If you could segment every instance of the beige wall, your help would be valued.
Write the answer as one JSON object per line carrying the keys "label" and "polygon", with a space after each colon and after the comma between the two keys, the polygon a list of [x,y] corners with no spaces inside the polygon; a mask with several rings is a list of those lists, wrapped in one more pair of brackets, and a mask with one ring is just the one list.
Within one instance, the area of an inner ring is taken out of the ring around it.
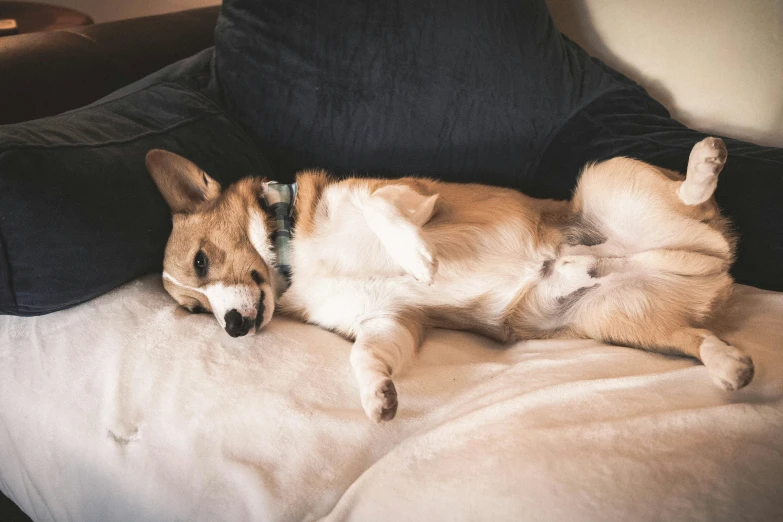
{"label": "beige wall", "polygon": [[562,31],[593,54],[643,85],[681,121],[706,132],[718,132],[734,137],[783,147],[783,0],[548,0],[554,19]]}

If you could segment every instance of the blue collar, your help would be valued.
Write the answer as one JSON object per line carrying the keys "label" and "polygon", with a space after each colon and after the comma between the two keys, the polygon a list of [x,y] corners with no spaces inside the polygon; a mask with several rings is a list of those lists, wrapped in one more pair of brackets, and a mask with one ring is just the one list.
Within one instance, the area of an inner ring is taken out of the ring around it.
{"label": "blue collar", "polygon": [[272,233],[271,238],[276,251],[276,266],[278,270],[289,283],[291,279],[291,252],[290,245],[294,224],[293,214],[297,191],[297,184],[284,184],[272,181],[266,184],[263,201],[265,210],[274,219],[275,229]]}

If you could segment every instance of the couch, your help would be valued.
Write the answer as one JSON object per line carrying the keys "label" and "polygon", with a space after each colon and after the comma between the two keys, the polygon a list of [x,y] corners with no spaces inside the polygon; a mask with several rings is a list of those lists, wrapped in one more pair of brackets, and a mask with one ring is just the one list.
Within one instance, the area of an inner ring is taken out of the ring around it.
{"label": "couch", "polygon": [[[783,294],[740,284],[718,326],[722,337],[752,354],[758,370],[753,384],[734,395],[714,389],[704,368],[690,359],[663,356],[590,341],[527,341],[504,347],[476,335],[437,330],[430,333],[414,364],[396,379],[401,407],[393,423],[369,424],[360,406],[348,364],[349,343],[334,334],[281,317],[260,334],[237,340],[228,338],[209,316],[185,314],[163,291],[159,274],[151,273],[80,305],[37,317],[0,317],[0,489],[35,520],[772,520],[783,510],[780,482],[783,472],[783,351]],[[178,60],[210,47],[218,8],[205,9],[100,25],[49,35],[27,35],[0,41],[0,70],[15,72],[0,79],[0,123],[20,122],[78,108]],[[569,23],[561,2],[552,2],[561,24]],[[53,64],[45,70],[30,64]]]}

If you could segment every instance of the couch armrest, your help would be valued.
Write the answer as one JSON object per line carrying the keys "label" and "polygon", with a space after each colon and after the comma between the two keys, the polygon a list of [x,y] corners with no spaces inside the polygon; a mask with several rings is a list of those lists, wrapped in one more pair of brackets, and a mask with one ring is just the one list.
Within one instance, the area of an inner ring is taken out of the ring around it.
{"label": "couch armrest", "polygon": [[220,7],[216,6],[173,13],[92,25],[61,31],[0,37],[0,124],[19,122],[60,113],[89,103],[180,59],[185,58],[213,45],[213,34]]}

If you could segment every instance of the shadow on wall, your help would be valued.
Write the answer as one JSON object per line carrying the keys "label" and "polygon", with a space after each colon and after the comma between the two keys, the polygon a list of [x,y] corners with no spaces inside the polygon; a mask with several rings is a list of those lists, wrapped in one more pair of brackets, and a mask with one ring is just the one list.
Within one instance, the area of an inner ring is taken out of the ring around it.
{"label": "shadow on wall", "polygon": [[552,16],[561,32],[579,44],[592,56],[597,57],[611,67],[621,72],[643,86],[656,100],[672,111],[674,100],[672,94],[662,82],[652,77],[646,76],[643,70],[618,56],[606,43],[597,30],[588,5],[589,0],[547,0]]}
{"label": "shadow on wall", "polygon": [[679,120],[692,128],[767,145],[783,147],[783,0],[619,0],[547,0],[552,16],[560,30],[594,56],[641,84]]}

